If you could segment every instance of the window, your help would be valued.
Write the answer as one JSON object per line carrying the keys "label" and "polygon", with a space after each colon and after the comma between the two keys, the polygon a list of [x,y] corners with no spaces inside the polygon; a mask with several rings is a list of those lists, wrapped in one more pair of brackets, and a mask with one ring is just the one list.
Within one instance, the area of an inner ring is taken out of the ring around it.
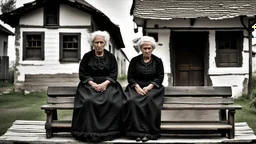
{"label": "window", "polygon": [[158,33],[148,33],[148,37],[149,36],[154,38],[157,43],[158,41]]}
{"label": "window", "polygon": [[48,2],[47,2],[44,8],[44,25],[47,26],[58,26],[59,24],[59,3],[55,1],[50,1]]}
{"label": "window", "polygon": [[78,62],[80,59],[80,48],[81,34],[79,33],[60,33],[60,61],[65,62]]}
{"label": "window", "polygon": [[44,32],[24,32],[23,35],[23,60],[44,60]]}
{"label": "window", "polygon": [[220,67],[241,67],[242,61],[242,50],[243,36],[243,32],[241,31],[217,31],[216,33],[216,37],[217,59],[217,66]]}

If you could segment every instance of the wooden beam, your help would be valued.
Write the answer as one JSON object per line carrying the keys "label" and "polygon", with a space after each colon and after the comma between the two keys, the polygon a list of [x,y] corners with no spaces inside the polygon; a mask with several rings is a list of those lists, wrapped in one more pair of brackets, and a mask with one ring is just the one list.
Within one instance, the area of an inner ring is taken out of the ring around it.
{"label": "wooden beam", "polygon": [[194,24],[196,20],[195,18],[191,18],[190,21],[190,26],[194,26]]}

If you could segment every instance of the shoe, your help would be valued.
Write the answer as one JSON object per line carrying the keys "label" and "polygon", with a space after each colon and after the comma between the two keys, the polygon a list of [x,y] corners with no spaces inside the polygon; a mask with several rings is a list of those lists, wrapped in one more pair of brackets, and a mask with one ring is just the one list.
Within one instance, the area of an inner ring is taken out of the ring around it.
{"label": "shoe", "polygon": [[142,140],[141,138],[142,142],[147,142],[149,140],[147,136],[143,137]]}
{"label": "shoe", "polygon": [[137,137],[136,140],[138,142],[142,140],[140,137]]}

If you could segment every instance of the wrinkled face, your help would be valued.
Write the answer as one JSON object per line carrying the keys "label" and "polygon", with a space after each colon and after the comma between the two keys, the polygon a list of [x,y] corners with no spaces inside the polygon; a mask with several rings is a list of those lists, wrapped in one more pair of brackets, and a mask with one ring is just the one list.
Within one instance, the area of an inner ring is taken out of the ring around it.
{"label": "wrinkled face", "polygon": [[144,44],[140,47],[142,48],[140,48],[144,57],[151,57],[151,56],[153,49],[151,42],[144,42]]}
{"label": "wrinkled face", "polygon": [[93,48],[94,46],[95,51],[100,52],[104,51],[104,49],[106,44],[105,40],[103,36],[96,36],[94,39],[93,44]]}

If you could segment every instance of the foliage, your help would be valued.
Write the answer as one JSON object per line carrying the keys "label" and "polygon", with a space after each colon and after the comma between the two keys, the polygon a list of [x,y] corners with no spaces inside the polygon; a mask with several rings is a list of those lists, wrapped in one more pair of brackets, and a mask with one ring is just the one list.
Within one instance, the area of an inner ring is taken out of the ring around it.
{"label": "foliage", "polygon": [[11,82],[5,81],[0,81],[0,88],[7,87],[12,87],[14,85],[10,83]]}
{"label": "foliage", "polygon": [[126,75],[122,75],[118,77],[117,80],[117,81],[122,82],[122,81],[126,81],[127,77]]}
{"label": "foliage", "polygon": [[1,8],[2,13],[10,12],[10,11],[14,10],[16,6],[15,7],[16,1],[17,0],[1,0],[0,6]]}
{"label": "foliage", "polygon": [[256,132],[256,122],[255,124],[256,117],[256,113],[255,109],[253,109],[248,105],[250,102],[250,101],[247,95],[245,94],[243,95],[237,99],[235,99],[235,104],[241,105],[242,106],[242,110],[237,110],[235,116],[235,121],[238,122],[247,122],[247,123],[254,132]]}
{"label": "foliage", "polygon": [[256,109],[256,76],[254,75],[253,74],[252,83],[252,93],[253,99],[250,103],[250,107],[254,107],[252,108]]}

